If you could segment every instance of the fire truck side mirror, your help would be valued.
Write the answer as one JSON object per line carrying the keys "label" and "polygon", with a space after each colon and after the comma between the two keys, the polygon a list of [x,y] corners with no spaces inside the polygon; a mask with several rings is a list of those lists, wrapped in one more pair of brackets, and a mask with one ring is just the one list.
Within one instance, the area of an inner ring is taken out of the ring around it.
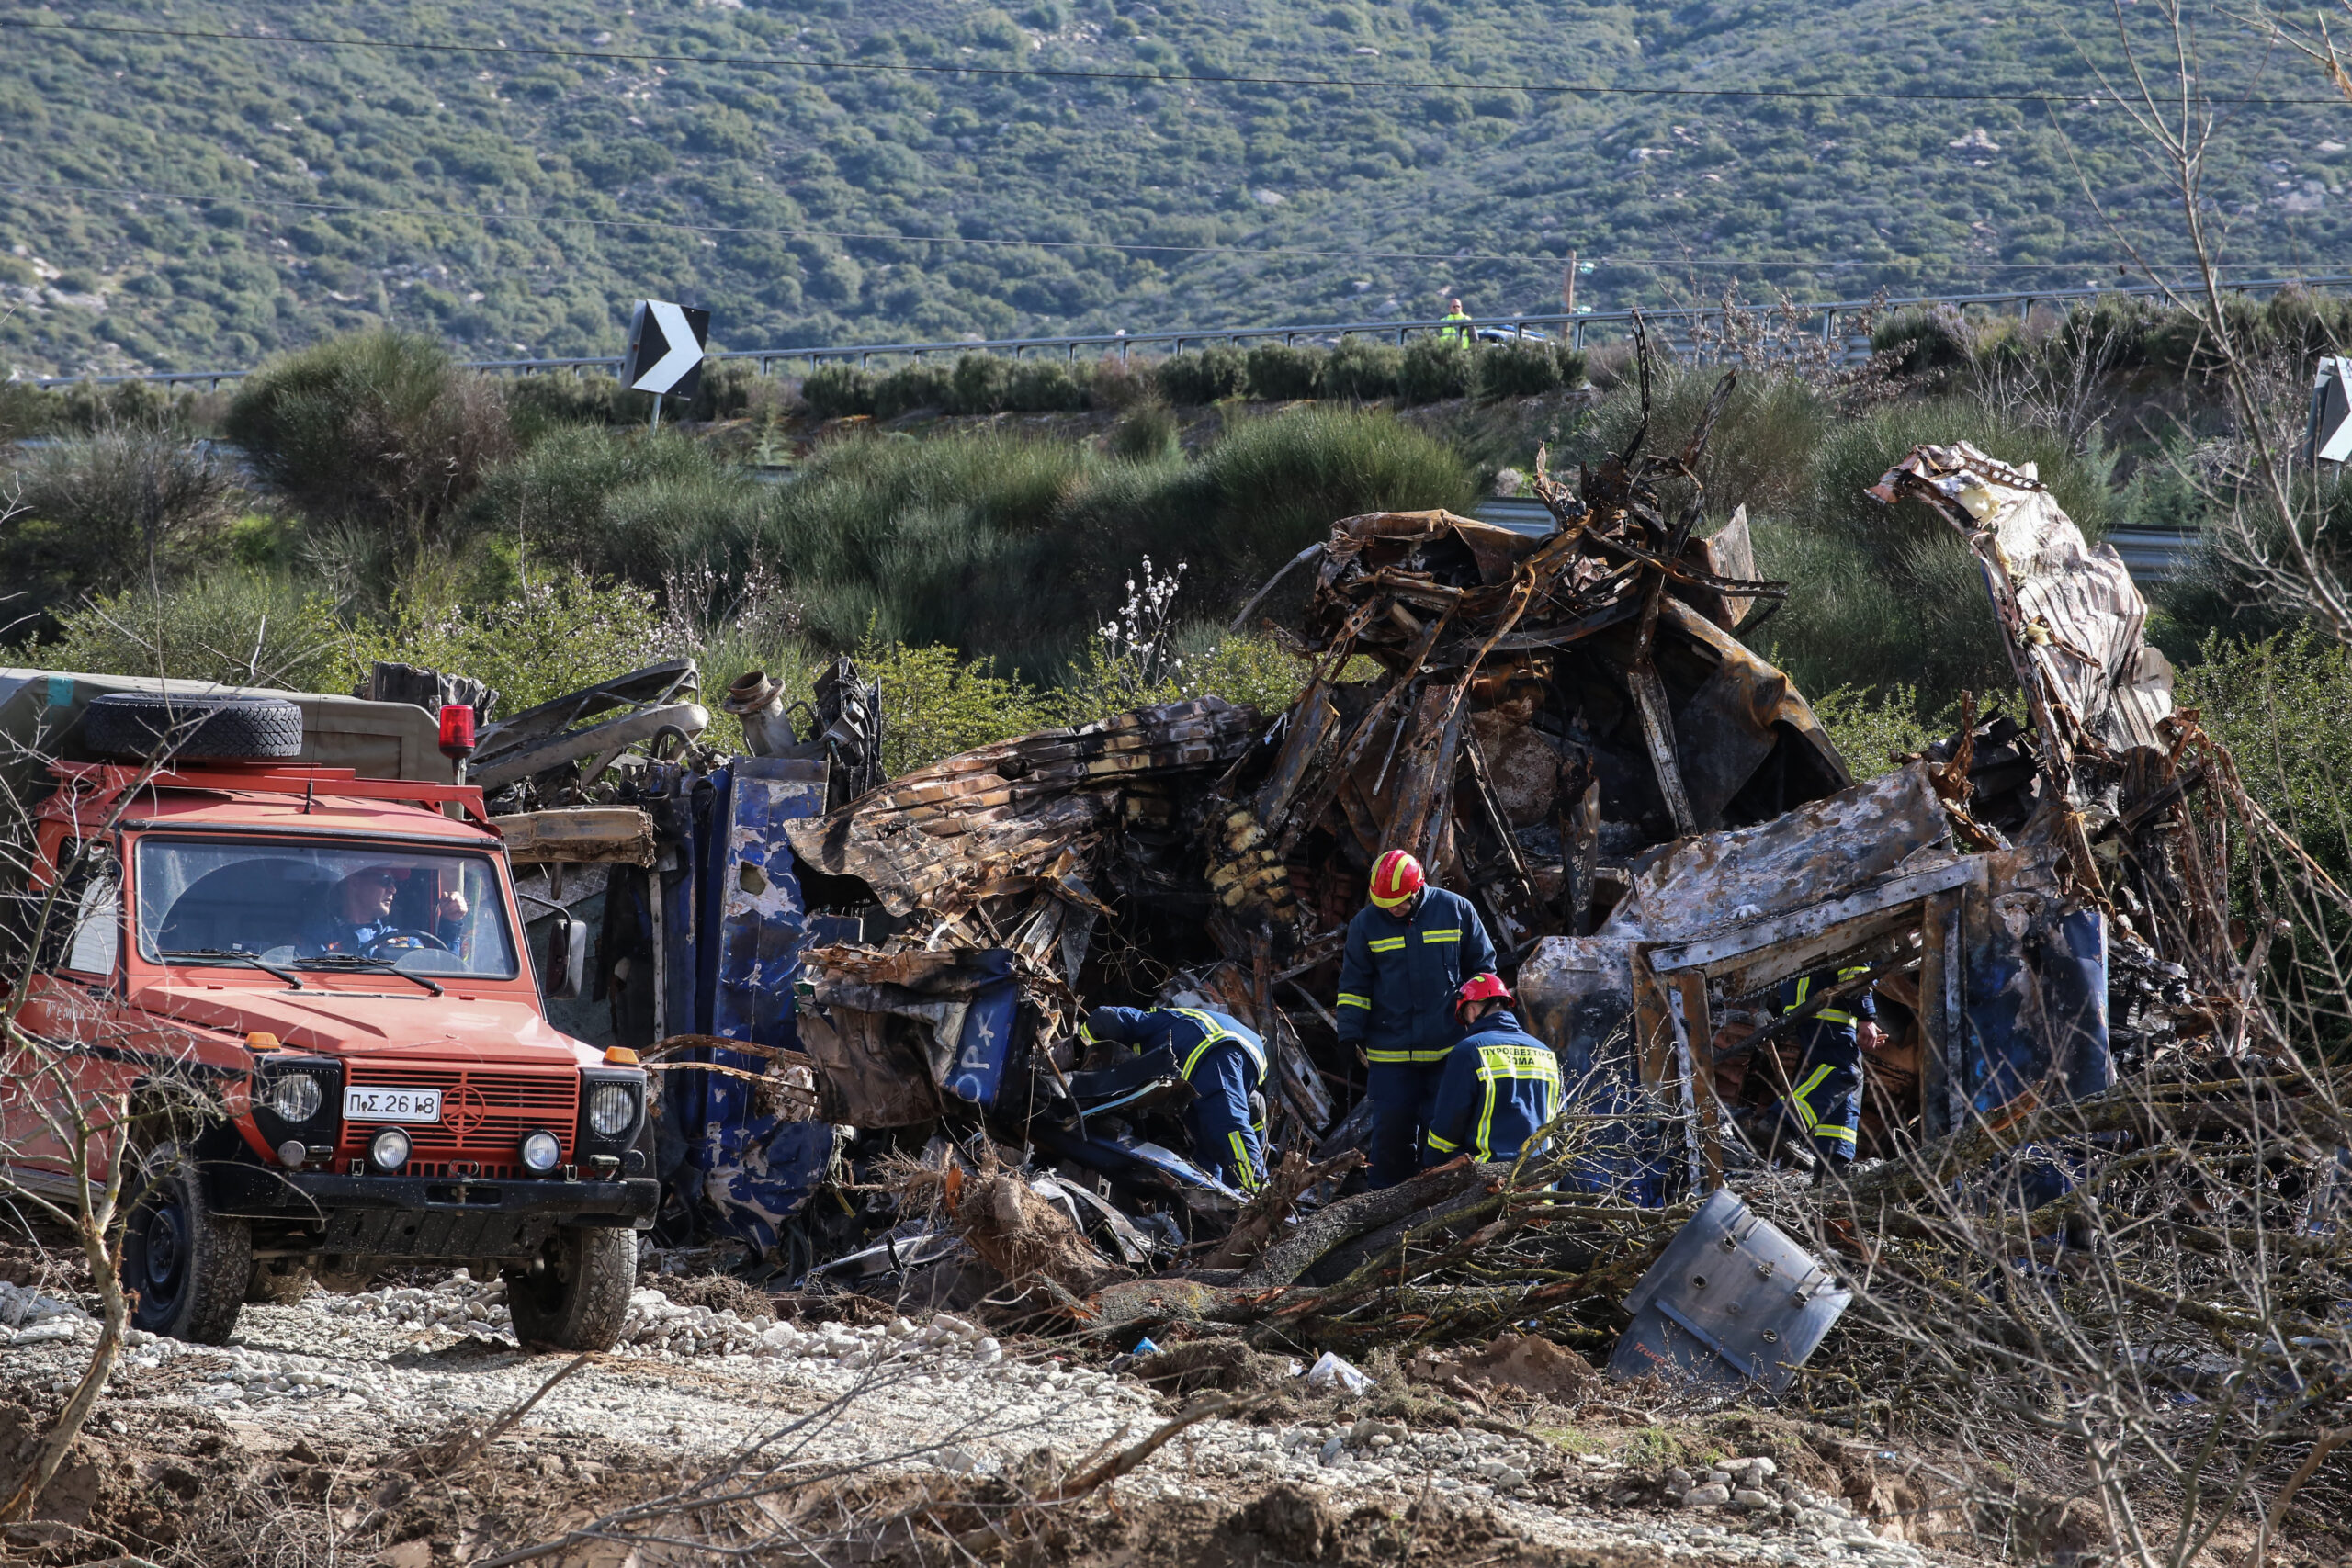
{"label": "fire truck side mirror", "polygon": [[589,938],[586,921],[559,918],[551,923],[543,982],[544,992],[548,1000],[577,999],[583,992]]}

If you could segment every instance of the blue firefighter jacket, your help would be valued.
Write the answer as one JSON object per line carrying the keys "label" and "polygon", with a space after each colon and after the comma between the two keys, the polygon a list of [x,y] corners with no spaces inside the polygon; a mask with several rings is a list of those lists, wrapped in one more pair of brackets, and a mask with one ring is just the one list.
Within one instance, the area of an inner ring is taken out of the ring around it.
{"label": "blue firefighter jacket", "polygon": [[1353,917],[1349,926],[1335,1012],[1340,1043],[1363,1045],[1372,1066],[1443,1064],[1461,1032],[1453,1013],[1456,995],[1465,977],[1494,971],[1495,949],[1479,918],[1466,898],[1431,886],[1409,920],[1400,920],[1369,904]]}
{"label": "blue firefighter jacket", "polygon": [[1516,1158],[1527,1142],[1558,1112],[1562,1089],[1559,1065],[1552,1049],[1522,1030],[1514,1013],[1506,1009],[1491,1013],[1451,1050],[1439,1082],[1426,1138],[1423,1166],[1440,1164],[1465,1151],[1480,1161]]}
{"label": "blue firefighter jacket", "polygon": [[[1147,1053],[1164,1045],[1172,1052],[1181,1074],[1196,1093],[1188,1117],[1196,1159],[1244,1191],[1253,1191],[1262,1181],[1265,1168],[1261,1133],[1250,1105],[1250,1096],[1263,1089],[1268,1059],[1261,1037],[1234,1017],[1209,1010],[1166,1008],[1147,1010],[1114,1007],[1096,1010],[1080,1030],[1080,1038],[1089,1044],[1107,1041]],[[1099,1019],[1105,1025],[1100,1032],[1092,1026]]]}
{"label": "blue firefighter jacket", "polygon": [[[1792,1031],[1807,1048],[1796,1079],[1784,1101],[1785,1110],[1815,1142],[1816,1147],[1837,1159],[1852,1159],[1857,1148],[1862,1078],[1859,1022],[1876,1020],[1873,995],[1868,988],[1817,1011]],[[1860,969],[1818,970],[1783,982],[1777,995],[1783,1015],[1804,1008],[1813,992],[1860,974]]]}

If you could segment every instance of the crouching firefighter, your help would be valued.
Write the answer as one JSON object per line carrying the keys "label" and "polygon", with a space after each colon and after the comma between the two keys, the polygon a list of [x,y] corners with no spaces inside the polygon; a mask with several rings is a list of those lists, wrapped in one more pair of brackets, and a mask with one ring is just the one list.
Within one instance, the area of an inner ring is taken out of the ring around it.
{"label": "crouching firefighter", "polygon": [[1262,1089],[1267,1073],[1267,1055],[1261,1036],[1230,1015],[1203,1009],[1099,1007],[1090,1011],[1079,1033],[1086,1044],[1114,1043],[1146,1053],[1164,1046],[1172,1052],[1182,1076],[1195,1092],[1187,1114],[1195,1161],[1243,1193],[1255,1191],[1264,1178]]}
{"label": "crouching firefighter", "polygon": [[1821,969],[1782,982],[1778,996],[1781,1016],[1798,1018],[1791,1031],[1805,1050],[1790,1091],[1778,1102],[1767,1148],[1780,1146],[1784,1139],[1802,1137],[1811,1148],[1816,1179],[1844,1174],[1856,1157],[1861,1101],[1863,1051],[1878,1049],[1884,1039],[1877,1025],[1874,998],[1867,986],[1849,996],[1823,999],[1822,992],[1868,974],[1867,968]]}
{"label": "crouching firefighter", "polygon": [[1461,896],[1427,886],[1422,867],[1412,854],[1394,849],[1381,855],[1372,872],[1369,905],[1356,913],[1348,929],[1335,1014],[1340,1043],[1363,1047],[1368,1065],[1367,1095],[1374,1106],[1369,1184],[1376,1190],[1400,1183],[1419,1168],[1419,1150],[1429,1122],[1439,1077],[1460,1034],[1453,1013],[1456,994],[1465,978],[1495,968],[1494,948],[1475,908]]}
{"label": "crouching firefighter", "polygon": [[[1560,1068],[1554,1050],[1522,1030],[1512,1010],[1513,998],[1502,981],[1492,974],[1478,974],[1461,987],[1455,1013],[1466,1034],[1453,1048],[1442,1067],[1427,1130],[1422,1162],[1425,1168],[1443,1163],[1465,1152],[1480,1162],[1516,1159],[1558,1112],[1562,1091]],[[1548,1145],[1546,1138],[1532,1152],[1540,1155]]]}

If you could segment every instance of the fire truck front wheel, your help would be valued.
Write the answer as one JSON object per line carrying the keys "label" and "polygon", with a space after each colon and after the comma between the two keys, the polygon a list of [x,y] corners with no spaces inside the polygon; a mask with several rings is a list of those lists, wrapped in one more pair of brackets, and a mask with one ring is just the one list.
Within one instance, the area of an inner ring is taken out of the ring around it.
{"label": "fire truck front wheel", "polygon": [[617,1343],[635,1281],[638,1234],[631,1228],[567,1227],[530,1268],[504,1271],[508,1303],[517,1337],[526,1344],[541,1344],[570,1351],[608,1351]]}

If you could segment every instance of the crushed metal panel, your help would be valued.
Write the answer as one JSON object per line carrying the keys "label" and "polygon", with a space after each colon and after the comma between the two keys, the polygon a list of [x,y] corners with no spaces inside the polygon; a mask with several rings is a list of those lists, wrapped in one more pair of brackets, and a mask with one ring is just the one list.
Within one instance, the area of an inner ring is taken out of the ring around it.
{"label": "crushed metal panel", "polygon": [[[1022,973],[1011,949],[885,952],[866,948],[833,947],[809,951],[811,1022],[821,1014],[830,1025],[822,1033],[803,1024],[808,1051],[825,1070],[828,1083],[854,1111],[849,1120],[861,1126],[908,1125],[937,1115],[943,1093],[984,1107],[994,1102],[1017,1048]],[[919,1079],[920,1093],[905,1080]]]}
{"label": "crushed metal panel", "polygon": [[[807,919],[782,824],[822,811],[826,791],[825,764],[778,759],[738,759],[713,775],[709,814],[703,818],[700,937],[695,945],[695,1032],[716,1041],[741,1041],[752,1047],[786,1048],[798,1044],[794,992]],[[686,1124],[700,1131],[689,1160],[701,1171],[704,1202],[719,1224],[764,1248],[774,1246],[776,1226],[808,1202],[831,1156],[831,1135],[762,1108],[759,1085],[731,1073],[672,1074],[698,1081],[687,1088]],[[692,1054],[718,1066],[758,1074],[768,1066],[765,1051],[735,1051],[711,1046]]]}
{"label": "crushed metal panel", "polygon": [[2100,742],[2117,750],[2163,744],[2155,726],[2171,713],[2172,672],[2167,661],[2144,643],[2147,605],[2112,545],[2091,546],[2030,466],[2012,468],[1963,441],[1951,446],[1920,446],[1883,476],[1869,493],[1885,502],[1914,495],[1927,501],[1965,536],[1984,565],[1996,608],[2007,626],[2012,604],[2016,625],[2008,630],[2017,659],[2034,672],[2044,693]]}
{"label": "crushed metal panel", "polygon": [[625,863],[645,868],[653,865],[656,851],[654,824],[649,813],[633,807],[594,806],[563,807],[491,818],[490,826],[502,837],[510,861],[517,865],[554,863]]}
{"label": "crushed metal panel", "polygon": [[1616,1379],[1679,1373],[1704,1382],[1756,1381],[1775,1393],[1786,1393],[1801,1368],[1850,1303],[1853,1292],[1835,1273],[1726,1190],[1717,1190],[1692,1215],[1623,1303],[1634,1321],[1619,1341],[1609,1369]]}
{"label": "crushed metal panel", "polygon": [[792,1045],[793,985],[797,976],[806,918],[786,827],[822,813],[827,787],[826,764],[796,760],[744,758],[719,772],[713,821],[711,870],[705,894],[714,903],[702,962],[708,1017],[699,1020],[701,1033],[775,1046]]}
{"label": "crushed metal panel", "polygon": [[938,919],[955,919],[986,897],[1033,891],[1040,879],[1086,866],[1057,864],[1071,851],[1090,862],[1102,835],[1118,826],[1120,786],[1148,775],[1227,765],[1257,738],[1258,715],[1214,696],[1142,709],[1080,728],[1046,731],[951,757],[893,781],[830,817],[786,830],[795,852],[816,870],[865,881],[892,915],[904,918],[921,909]]}
{"label": "crushed metal panel", "polygon": [[[1959,1079],[1941,1085],[1950,1101],[1966,1114],[1990,1115],[2031,1096],[2028,1103],[2052,1103],[2106,1089],[2115,1078],[2108,1017],[2108,934],[2102,912],[2061,889],[2045,852],[2010,852],[1990,855],[1985,881],[1964,890],[1961,923],[1963,950],[1960,990],[1965,1033]],[[1948,1110],[1941,1122],[1958,1124]]]}
{"label": "crushed metal panel", "polygon": [[1821,902],[1917,863],[1950,856],[1950,821],[1921,762],[1915,763],[1758,825],[1681,840],[1640,873],[1600,933],[1615,939],[1683,942]]}

